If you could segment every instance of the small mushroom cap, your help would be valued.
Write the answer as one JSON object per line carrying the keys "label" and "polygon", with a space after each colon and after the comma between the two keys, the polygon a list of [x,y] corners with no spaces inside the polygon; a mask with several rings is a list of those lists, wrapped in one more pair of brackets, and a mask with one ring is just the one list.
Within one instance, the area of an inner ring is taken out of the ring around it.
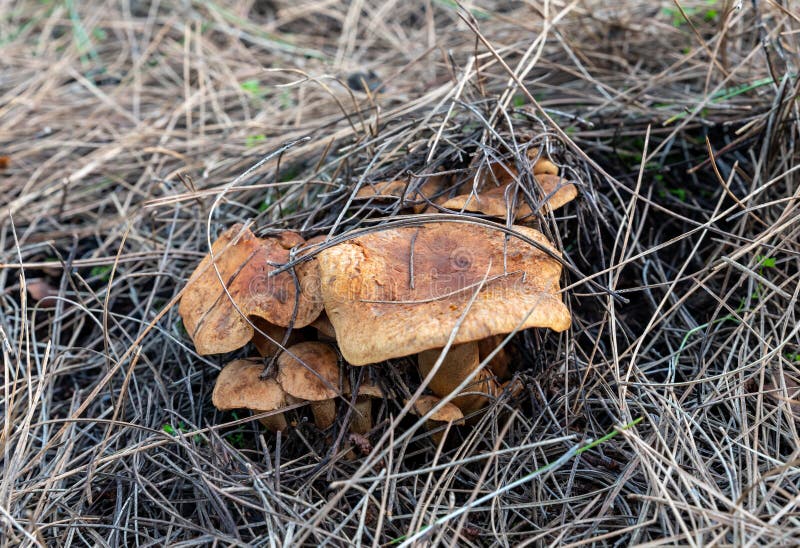
{"label": "small mushroom cap", "polygon": [[340,394],[340,375],[337,352],[328,344],[315,341],[308,341],[291,346],[277,359],[278,367],[277,380],[286,392],[295,397],[311,401],[319,401],[334,398]]}
{"label": "small mushroom cap", "polygon": [[534,176],[541,188],[547,200],[545,206],[554,210],[559,208],[576,198],[578,194],[577,188],[575,184],[567,182],[560,176],[551,174],[538,174]]}
{"label": "small mushroom cap", "polygon": [[[179,305],[179,314],[200,355],[230,352],[243,346],[253,338],[254,329],[244,316],[256,316],[278,326],[288,326],[293,318],[297,299],[297,311],[293,327],[302,327],[312,322],[320,313],[322,305],[319,295],[319,271],[315,261],[303,262],[295,269],[302,291],[296,300],[295,279],[289,271],[270,277],[269,273],[275,269],[274,264],[285,264],[289,259],[289,250],[284,246],[295,243],[300,236],[290,234],[274,238],[260,239],[239,223],[224,232],[211,246],[219,277],[211,262],[211,255],[206,256],[192,275],[185,289]],[[224,289],[219,278],[227,284]]]}
{"label": "small mushroom cap", "polygon": [[[454,404],[448,402],[433,414],[428,420],[439,422],[459,422],[463,421],[464,416],[461,410]],[[441,401],[439,397],[428,395],[422,395],[413,404],[411,411],[418,416],[423,416]]]}
{"label": "small mushroom cap", "polygon": [[[477,194],[465,194],[454,197],[445,202],[442,206],[448,209],[478,212],[495,217],[505,217],[515,197],[516,188],[509,183],[502,186],[490,188]],[[577,187],[571,183],[564,183],[557,175],[541,174],[535,177],[547,199],[543,208],[557,209],[577,197]],[[533,212],[520,193],[516,197],[516,212],[519,217],[529,216]]]}
{"label": "small mushroom cap", "polygon": [[[570,316],[559,295],[560,263],[535,246],[493,228],[470,223],[435,222],[419,226],[386,229],[355,238],[322,251],[318,256],[325,309],[335,329],[341,353],[350,364],[363,365],[418,353],[427,349],[444,347],[475,292],[481,288],[456,334],[454,343],[458,344],[530,327],[546,327],[561,332],[570,326]],[[542,234],[528,227],[514,226],[514,231],[559,257],[557,252]]]}
{"label": "small mushroom cap", "polygon": [[242,360],[236,360],[226,365],[219,375],[212,393],[212,403],[218,410],[247,409],[258,411],[270,411],[282,408],[287,405],[286,394],[280,385],[273,379],[261,379],[260,376],[264,369],[263,365],[260,361]]}
{"label": "small mushroom cap", "polygon": [[559,171],[557,166],[551,162],[548,158],[539,155],[539,149],[534,147],[527,150],[527,158],[533,162],[533,173],[537,175],[540,174],[545,174],[558,175]]}
{"label": "small mushroom cap", "polygon": [[354,198],[358,200],[371,199],[376,200],[403,199],[405,205],[413,205],[416,212],[422,211],[427,206],[425,198],[439,204],[448,199],[442,194],[451,181],[450,175],[431,175],[422,182],[413,184],[405,180],[393,180],[366,184],[359,189]]}

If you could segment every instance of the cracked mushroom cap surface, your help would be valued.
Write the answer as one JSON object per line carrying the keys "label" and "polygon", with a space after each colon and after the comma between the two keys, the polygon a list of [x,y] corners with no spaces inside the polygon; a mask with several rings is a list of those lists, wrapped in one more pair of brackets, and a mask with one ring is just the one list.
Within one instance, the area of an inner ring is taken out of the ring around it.
{"label": "cracked mushroom cap surface", "polygon": [[340,373],[337,354],[332,346],[324,342],[308,341],[291,346],[277,359],[278,369],[277,380],[286,392],[295,397],[311,401],[319,401],[331,399],[340,395]]}
{"label": "cracked mushroom cap surface", "polygon": [[228,364],[223,368],[218,377],[212,393],[212,403],[218,410],[249,409],[255,411],[272,411],[287,406],[286,393],[274,378],[261,380],[260,376],[264,369],[263,365],[260,361],[242,360],[237,360]]}
{"label": "cracked mushroom cap surface", "polygon": [[[462,412],[457,406],[449,402],[430,416],[428,420],[439,422],[459,422],[463,421],[464,416]],[[422,417],[441,401],[439,397],[428,395],[421,395],[414,403],[411,410],[415,414]]]}
{"label": "cracked mushroom cap surface", "polygon": [[213,259],[219,272],[218,277],[210,254],[203,259],[190,278],[181,298],[179,309],[184,325],[195,345],[197,352],[202,355],[230,352],[243,346],[253,338],[254,331],[246,316],[258,317],[274,325],[285,327],[291,323],[297,305],[294,327],[299,328],[308,325],[319,315],[322,305],[319,295],[319,281],[316,261],[300,263],[295,270],[301,291],[297,296],[295,280],[290,270],[270,277],[270,273],[280,265],[288,262],[291,248],[303,242],[296,233],[285,232],[273,237],[260,239],[240,224],[236,224],[221,234],[212,246]]}
{"label": "cracked mushroom cap surface", "polygon": [[[345,359],[352,365],[364,365],[444,346],[475,293],[476,297],[455,336],[454,345],[531,327],[544,327],[563,332],[570,324],[570,315],[559,294],[560,263],[539,248],[497,229],[473,223],[455,222],[432,222],[425,225],[385,229],[354,238],[325,250],[319,254],[321,290],[327,314],[335,329],[340,349]],[[557,256],[561,256],[540,232],[524,226],[514,226],[513,230]]]}

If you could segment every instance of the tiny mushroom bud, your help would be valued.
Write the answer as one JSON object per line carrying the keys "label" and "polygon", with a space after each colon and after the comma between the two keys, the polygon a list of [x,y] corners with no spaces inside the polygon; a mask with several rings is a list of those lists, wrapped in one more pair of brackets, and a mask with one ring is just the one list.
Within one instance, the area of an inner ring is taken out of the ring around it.
{"label": "tiny mushroom bud", "polygon": [[[212,404],[221,411],[239,409],[248,409],[258,413],[279,410],[300,401],[287,395],[280,385],[273,379],[261,379],[260,376],[263,371],[263,366],[259,361],[245,360],[236,360],[226,365],[219,375],[212,393]],[[282,412],[261,419],[262,424],[272,431],[281,431],[286,429],[287,423]]]}
{"label": "tiny mushroom bud", "polygon": [[333,424],[336,415],[335,398],[345,392],[340,388],[341,381],[338,356],[335,350],[327,343],[312,341],[307,341],[289,347],[277,360],[278,366],[277,380],[286,392],[295,397],[312,402],[311,407],[317,427],[321,430],[326,430]]}
{"label": "tiny mushroom bud", "polygon": [[[451,402],[448,402],[430,416],[426,421],[425,426],[427,430],[431,430],[439,428],[449,423],[456,424],[464,424],[464,415],[460,408]],[[423,416],[440,403],[441,399],[437,397],[428,395],[421,395],[414,403],[412,409],[412,413],[419,416]],[[432,439],[438,446],[444,438],[445,430],[437,431],[432,434]]]}
{"label": "tiny mushroom bud", "polygon": [[[289,249],[303,240],[297,234],[287,232],[268,238],[258,238],[248,229],[237,223],[226,231],[212,245],[212,254],[203,259],[188,282],[179,305],[179,312],[199,354],[225,353],[242,347],[253,338],[254,330],[248,317],[257,317],[278,326],[299,328],[309,324],[319,315],[322,305],[318,296],[307,292],[319,289],[316,261],[301,262],[295,269],[297,281],[290,270],[274,275],[269,274],[279,265],[289,262]],[[302,291],[298,294],[296,288],[298,283]]]}
{"label": "tiny mushroom bud", "polygon": [[554,175],[558,175],[559,171],[556,165],[544,156],[539,156],[539,150],[536,148],[530,148],[527,152],[528,159],[534,162],[533,169],[533,173],[536,175],[545,174]]}
{"label": "tiny mushroom bud", "polygon": [[403,198],[409,183],[404,180],[392,180],[390,181],[383,181],[363,184],[356,193],[354,199],[377,199],[379,200]]}
{"label": "tiny mushroom bud", "polygon": [[354,199],[359,200],[369,199],[374,200],[403,200],[403,206],[413,206],[414,211],[418,213],[426,209],[428,200],[441,205],[447,198],[442,195],[451,180],[449,175],[432,175],[420,182],[414,183],[404,180],[395,180],[364,184],[355,194]]}

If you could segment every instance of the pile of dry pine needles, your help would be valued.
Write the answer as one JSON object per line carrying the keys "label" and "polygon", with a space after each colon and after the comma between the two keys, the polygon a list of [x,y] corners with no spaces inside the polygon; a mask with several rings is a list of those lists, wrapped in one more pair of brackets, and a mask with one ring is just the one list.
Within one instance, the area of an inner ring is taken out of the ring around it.
{"label": "pile of dry pine needles", "polygon": [[[8,545],[203,545],[211,543],[269,545],[409,544],[424,539],[445,544],[787,544],[800,535],[800,394],[800,203],[799,102],[800,17],[792,0],[652,2],[548,1],[539,3],[361,2],[63,0],[35,2],[0,1],[0,341],[3,355],[0,398],[0,539]],[[210,403],[211,389],[221,365],[240,355],[197,356],[177,315],[177,294],[215,236],[235,222],[249,221],[260,233],[289,228],[309,237],[405,219],[397,203],[349,201],[358,185],[448,169],[458,176],[476,162],[513,161],[519,143],[534,143],[580,188],[577,201],[539,219],[539,227],[561,251],[568,267],[561,284],[574,321],[568,332],[526,331],[512,339],[522,394],[500,397],[476,423],[455,428],[458,444],[438,447],[414,416],[398,417],[398,403],[420,382],[404,358],[369,367],[397,396],[376,406],[374,427],[356,460],[331,452],[311,422],[302,419],[282,437],[266,432],[248,413],[218,413]]]}

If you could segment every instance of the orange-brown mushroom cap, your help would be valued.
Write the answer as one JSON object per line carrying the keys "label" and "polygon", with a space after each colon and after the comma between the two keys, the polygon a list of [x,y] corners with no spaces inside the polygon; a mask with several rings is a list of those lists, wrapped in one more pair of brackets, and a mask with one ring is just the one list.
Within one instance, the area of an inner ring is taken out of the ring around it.
{"label": "orange-brown mushroom cap", "polygon": [[223,368],[218,377],[212,393],[212,403],[218,410],[248,409],[256,411],[271,411],[287,406],[286,393],[274,378],[261,380],[260,376],[264,369],[263,365],[260,361],[242,360],[237,360],[228,364]]}
{"label": "orange-brown mushroom cap", "polygon": [[533,165],[532,169],[534,174],[543,174],[558,175],[559,171],[558,167],[545,156],[540,156],[538,148],[533,147],[528,149],[527,154],[528,159],[532,161]]}
{"label": "orange-brown mushroom cap", "polygon": [[278,367],[277,380],[288,394],[301,399],[312,401],[320,401],[334,398],[340,394],[340,373],[338,363],[338,355],[331,345],[322,342],[308,341],[291,346],[277,359]]}
{"label": "orange-brown mushroom cap", "polygon": [[[345,359],[353,365],[364,365],[445,346],[474,293],[480,289],[455,336],[454,344],[476,340],[493,335],[531,327],[544,327],[563,332],[570,324],[570,316],[559,295],[560,262],[535,246],[493,228],[470,223],[435,222],[419,226],[386,229],[355,238],[327,249],[319,254],[321,290],[327,314],[335,329],[340,349]],[[557,256],[557,252],[542,234],[528,227],[514,226],[514,230]]]}
{"label": "orange-brown mushroom cap", "polygon": [[[360,384],[358,388],[358,397],[364,397],[375,398],[380,399],[384,397],[383,390],[377,385],[370,382],[365,382]],[[353,394],[349,389],[346,393],[349,394]]]}
{"label": "orange-brown mushroom cap", "polygon": [[402,198],[408,186],[408,181],[400,180],[391,180],[364,184],[358,191],[354,197],[356,199],[393,199]]}
{"label": "orange-brown mushroom cap", "polygon": [[[511,183],[502,186],[489,188],[476,194],[465,194],[456,196],[445,202],[442,206],[448,209],[478,212],[495,217],[505,217],[511,206],[514,202],[516,189]],[[541,187],[546,199],[543,209],[557,209],[577,197],[577,189],[575,185],[564,181],[556,175],[540,174],[534,176]],[[516,198],[516,214],[521,217],[529,215],[533,212],[520,193]]]}
{"label": "orange-brown mushroom cap", "polygon": [[318,295],[319,283],[316,261],[299,264],[295,270],[301,289],[298,299],[294,277],[287,271],[270,277],[269,273],[279,265],[289,262],[289,247],[302,240],[297,235],[289,233],[273,238],[261,239],[238,223],[224,232],[212,245],[212,253],[220,276],[213,267],[211,255],[206,256],[192,275],[180,301],[179,312],[199,354],[225,353],[243,346],[253,338],[254,330],[245,316],[256,316],[278,326],[287,326],[291,323],[297,303],[294,327],[302,327],[312,322],[320,313],[323,305]]}
{"label": "orange-brown mushroom cap", "polygon": [[420,212],[427,206],[426,199],[439,204],[448,199],[442,194],[451,181],[450,175],[430,175],[423,181],[412,185],[409,181],[401,180],[386,181],[366,184],[359,189],[353,198],[358,200],[370,199],[375,200],[402,199],[405,205],[414,205],[415,212]]}
{"label": "orange-brown mushroom cap", "polygon": [[[454,404],[448,402],[438,410],[431,415],[428,420],[439,422],[455,422],[459,423],[463,421],[464,416],[461,410]],[[422,395],[414,402],[411,411],[418,416],[423,416],[426,414],[442,400],[436,396]]]}

